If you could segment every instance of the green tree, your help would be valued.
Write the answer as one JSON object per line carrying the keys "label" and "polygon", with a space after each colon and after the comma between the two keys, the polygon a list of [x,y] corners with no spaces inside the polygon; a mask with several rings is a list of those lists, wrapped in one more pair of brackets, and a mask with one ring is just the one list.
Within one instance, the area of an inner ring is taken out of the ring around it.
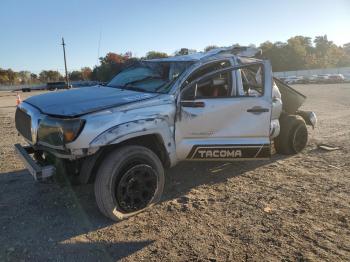
{"label": "green tree", "polygon": [[82,75],[81,71],[75,70],[69,73],[69,79],[72,81],[77,81],[82,80]]}
{"label": "green tree", "polygon": [[286,43],[282,42],[278,42],[272,43],[268,41],[261,44],[260,47],[263,52],[263,56],[271,61],[272,65],[274,71],[283,71],[309,69],[335,67],[346,66],[350,66],[350,44],[342,47],[336,46],[333,42],[328,40],[327,35],[323,36],[318,36],[313,40],[309,37],[299,36],[291,37]]}
{"label": "green tree", "polygon": [[61,74],[57,71],[51,70],[44,70],[40,72],[39,77],[40,81],[45,82],[52,82],[59,81],[64,79]]}
{"label": "green tree", "polygon": [[326,68],[332,66],[331,64],[330,57],[330,50],[333,45],[334,45],[333,42],[328,40],[327,35],[323,35],[325,36],[316,36],[314,40],[315,46],[315,52],[318,66],[322,68]]}
{"label": "green tree", "polygon": [[19,72],[18,73],[18,77],[19,83],[24,84],[30,84],[31,80],[31,73],[28,71],[21,71]]}
{"label": "green tree", "polygon": [[350,43],[345,43],[347,44],[344,44],[342,48],[343,54],[342,58],[341,56],[338,62],[338,66],[343,67],[345,67],[350,66]]}
{"label": "green tree", "polygon": [[34,73],[32,73],[30,74],[31,82],[32,83],[37,83],[38,81],[38,75]]}
{"label": "green tree", "polygon": [[4,70],[0,68],[0,84],[5,85],[5,84],[9,84],[9,78],[7,72],[7,70]]}
{"label": "green tree", "polygon": [[307,67],[307,63],[308,59],[307,58],[310,53],[311,49],[312,51],[311,39],[310,37],[296,36],[295,37],[289,38],[285,47],[284,50],[288,59],[288,66],[293,70],[302,69],[306,69]]}
{"label": "green tree", "polygon": [[344,52],[347,53],[345,54],[350,56],[350,43],[347,43],[343,45]]}
{"label": "green tree", "polygon": [[12,69],[7,69],[6,72],[7,70],[7,75],[9,80],[9,84],[15,84],[19,82],[18,79],[18,73],[13,71]]}
{"label": "green tree", "polygon": [[154,51],[151,51],[147,52],[147,53],[145,57],[147,59],[165,58],[169,57],[167,56],[169,55],[163,52]]}
{"label": "green tree", "polygon": [[204,52],[207,52],[213,49],[215,49],[219,47],[215,45],[210,45],[204,48]]}
{"label": "green tree", "polygon": [[83,80],[88,81],[86,80],[91,80],[92,71],[91,68],[88,67],[85,67],[81,68],[82,81]]}
{"label": "green tree", "polygon": [[268,41],[261,44],[260,47],[262,50],[262,54],[264,58],[269,59],[272,65],[273,70],[276,71],[286,71],[290,69],[288,65],[288,58],[286,52],[286,48],[287,44],[282,42],[277,42],[273,43],[269,41]]}
{"label": "green tree", "polygon": [[175,56],[178,56],[191,54],[196,52],[196,50],[195,49],[181,48],[181,49],[175,52]]}
{"label": "green tree", "polygon": [[118,73],[124,68],[132,63],[138,59],[134,58],[133,58],[128,55],[130,54],[124,54],[124,55],[113,53],[107,53],[106,57],[101,57],[100,60],[100,65],[94,68],[91,76],[92,80],[102,81],[103,82],[107,82],[109,81]]}

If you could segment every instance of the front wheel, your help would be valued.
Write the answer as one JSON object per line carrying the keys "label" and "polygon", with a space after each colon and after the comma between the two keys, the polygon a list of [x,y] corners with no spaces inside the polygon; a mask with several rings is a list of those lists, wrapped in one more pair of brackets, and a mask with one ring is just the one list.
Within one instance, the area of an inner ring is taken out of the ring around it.
{"label": "front wheel", "polygon": [[164,184],[164,170],[161,162],[155,153],[145,147],[132,145],[119,148],[107,155],[98,171],[95,182],[95,195],[97,204],[101,212],[106,216],[116,221],[124,219],[141,212],[159,201],[163,192]]}

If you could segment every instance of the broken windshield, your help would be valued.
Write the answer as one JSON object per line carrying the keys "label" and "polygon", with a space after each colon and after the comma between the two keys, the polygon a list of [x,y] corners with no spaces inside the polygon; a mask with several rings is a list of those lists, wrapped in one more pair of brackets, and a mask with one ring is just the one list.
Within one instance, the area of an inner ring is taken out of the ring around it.
{"label": "broken windshield", "polygon": [[109,82],[107,86],[138,91],[146,92],[167,93],[170,89],[172,85],[175,81],[193,62],[159,62],[143,61],[145,62],[140,62],[124,70],[118,74]]}

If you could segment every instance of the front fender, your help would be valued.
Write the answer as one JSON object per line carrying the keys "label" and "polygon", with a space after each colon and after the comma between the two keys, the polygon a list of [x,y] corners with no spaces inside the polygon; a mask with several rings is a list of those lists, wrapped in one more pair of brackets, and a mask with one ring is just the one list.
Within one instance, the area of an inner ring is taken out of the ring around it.
{"label": "front fender", "polygon": [[169,127],[169,123],[165,119],[161,118],[149,118],[145,119],[141,119],[124,123],[113,127],[100,134],[95,138],[94,138],[90,144],[90,147],[100,147],[108,145],[118,144],[124,141],[134,138],[147,135],[155,134],[162,138],[165,147],[169,156],[171,163],[172,164],[176,162],[175,145],[172,127]]}
{"label": "front fender", "polygon": [[317,123],[317,117],[315,113],[311,111],[305,111],[299,110],[295,113],[298,115],[302,117],[307,125],[311,125],[314,129]]}

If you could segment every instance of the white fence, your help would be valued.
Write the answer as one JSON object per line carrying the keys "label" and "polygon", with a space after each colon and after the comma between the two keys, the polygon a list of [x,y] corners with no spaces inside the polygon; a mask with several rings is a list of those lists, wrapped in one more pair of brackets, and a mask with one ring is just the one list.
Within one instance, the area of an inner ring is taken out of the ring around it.
{"label": "white fence", "polygon": [[304,76],[309,77],[313,75],[326,74],[343,74],[346,79],[349,80],[350,80],[350,67],[343,67],[339,68],[333,68],[317,69],[303,70],[291,71],[279,72],[275,72],[273,73],[275,77],[279,77],[296,76]]}

